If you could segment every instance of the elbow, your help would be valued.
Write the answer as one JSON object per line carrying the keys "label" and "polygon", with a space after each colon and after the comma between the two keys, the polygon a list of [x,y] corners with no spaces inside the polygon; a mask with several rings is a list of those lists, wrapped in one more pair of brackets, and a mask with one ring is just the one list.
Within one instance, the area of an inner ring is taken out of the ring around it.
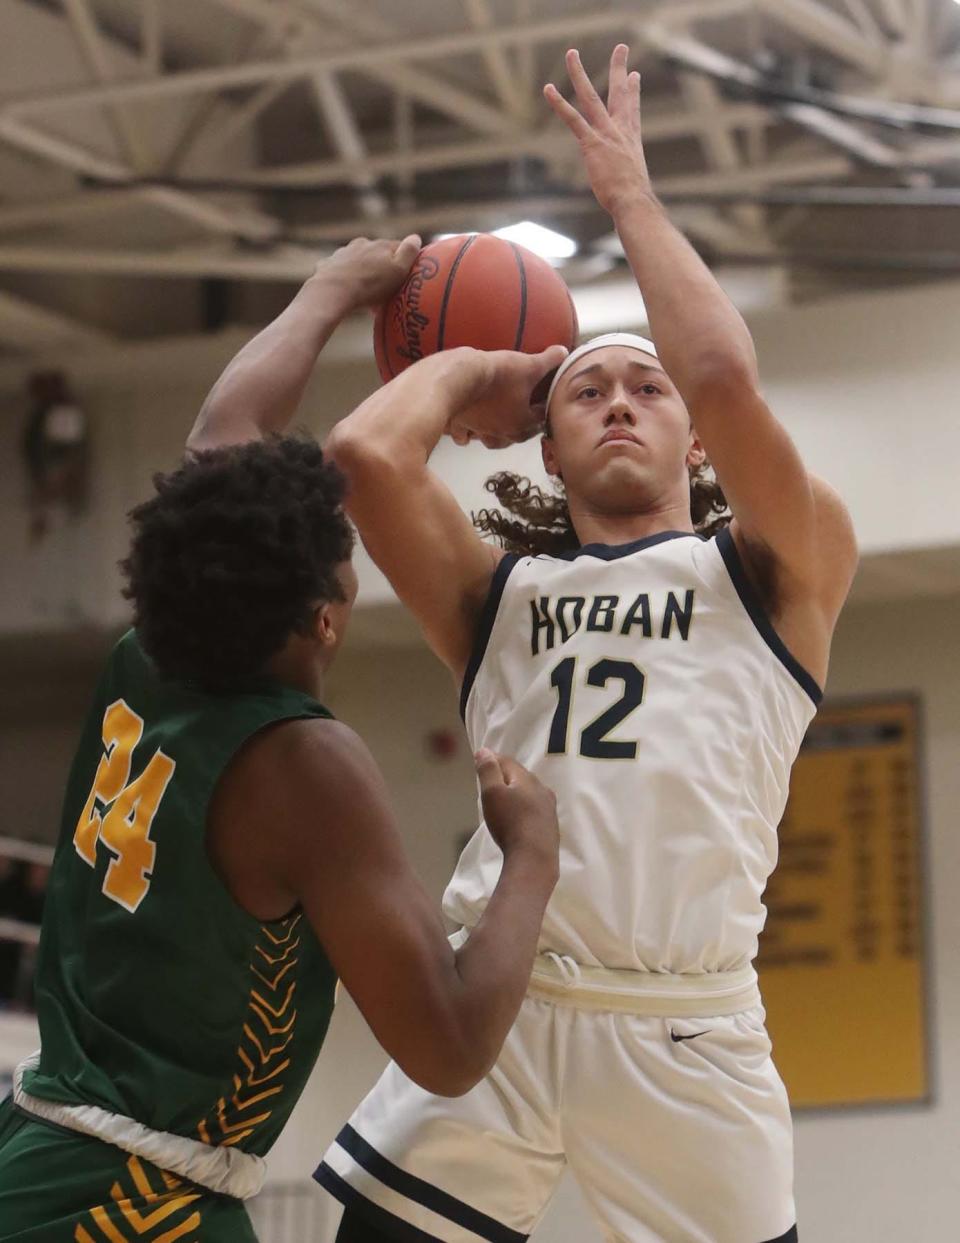
{"label": "elbow", "polygon": [[489,1043],[475,1033],[470,1036],[459,1032],[442,1032],[437,1028],[432,1040],[418,1048],[417,1056],[407,1060],[408,1064],[400,1066],[408,1076],[422,1088],[434,1095],[453,1098],[465,1095],[485,1077],[496,1061],[498,1049],[488,1047]]}
{"label": "elbow", "polygon": [[324,456],[333,460],[343,473],[349,477],[361,467],[364,459],[362,438],[348,429],[342,423],[335,426],[326,439],[324,446]]}
{"label": "elbow", "polygon": [[340,470],[351,486],[362,485],[368,480],[373,482],[387,475],[394,474],[401,465],[398,455],[378,437],[372,437],[347,426],[349,420],[345,420],[331,431],[324,444],[324,453]]}
{"label": "elbow", "polygon": [[451,1098],[463,1096],[475,1087],[486,1075],[491,1068],[495,1059],[479,1059],[474,1056],[464,1059],[453,1060],[446,1054],[441,1061],[433,1064],[420,1075],[409,1075],[420,1087],[434,1095]]}

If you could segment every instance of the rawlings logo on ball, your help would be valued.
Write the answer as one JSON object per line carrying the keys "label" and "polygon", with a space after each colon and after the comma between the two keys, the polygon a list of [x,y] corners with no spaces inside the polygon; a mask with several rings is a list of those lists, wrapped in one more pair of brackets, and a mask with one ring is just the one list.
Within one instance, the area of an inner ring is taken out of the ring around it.
{"label": "rawlings logo on ball", "polygon": [[402,288],[394,307],[394,324],[404,344],[397,348],[397,355],[411,362],[419,360],[425,355],[422,346],[422,332],[430,324],[430,317],[420,310],[421,299],[424,283],[435,278],[439,271],[439,263],[434,257],[421,254],[420,259],[413,269],[409,278]]}

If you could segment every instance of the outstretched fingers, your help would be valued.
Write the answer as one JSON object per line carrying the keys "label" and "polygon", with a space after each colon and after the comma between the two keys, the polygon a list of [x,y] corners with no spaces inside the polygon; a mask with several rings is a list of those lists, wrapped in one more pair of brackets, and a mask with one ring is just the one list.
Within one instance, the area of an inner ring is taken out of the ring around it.
{"label": "outstretched fingers", "polygon": [[607,107],[611,116],[621,116],[632,110],[632,94],[628,69],[629,48],[622,43],[615,47],[611,56],[609,74]]}
{"label": "outstretched fingers", "polygon": [[630,73],[628,80],[629,86],[629,107],[632,121],[635,125],[639,124],[641,109],[641,98],[642,86],[641,75],[637,70]]}
{"label": "outstretched fingers", "polygon": [[567,126],[576,139],[586,138],[592,132],[589,124],[573,105],[568,102],[560,93],[554,84],[548,83],[544,88],[544,95],[554,112]]}
{"label": "outstretched fingers", "polygon": [[566,55],[565,61],[569,76],[582,112],[588,121],[595,126],[601,124],[608,115],[607,109],[592,83],[582,64],[579,53],[576,49],[570,49]]}

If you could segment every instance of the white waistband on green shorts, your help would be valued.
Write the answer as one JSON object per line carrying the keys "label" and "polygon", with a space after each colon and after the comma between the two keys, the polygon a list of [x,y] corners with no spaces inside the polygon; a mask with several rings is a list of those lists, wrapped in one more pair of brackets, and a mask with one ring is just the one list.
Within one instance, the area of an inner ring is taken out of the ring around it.
{"label": "white waistband on green shorts", "polygon": [[39,1065],[40,1055],[37,1051],[18,1066],[14,1074],[13,1094],[14,1104],[26,1113],[113,1145],[130,1154],[143,1158],[160,1168],[214,1192],[243,1200],[252,1197],[262,1188],[267,1164],[261,1157],[232,1147],[212,1146],[184,1136],[151,1129],[132,1119],[92,1105],[71,1105],[45,1100],[32,1095],[22,1087],[23,1074]]}
{"label": "white waistband on green shorts", "polygon": [[[688,974],[676,974],[583,966],[567,956],[550,952],[536,956],[527,996],[585,1010],[630,1013],[642,1016],[672,1018],[688,1017],[706,1018],[730,1015],[761,1005],[757,974],[751,964],[734,971]],[[449,937],[453,949],[459,949],[468,940],[470,929],[462,928]]]}

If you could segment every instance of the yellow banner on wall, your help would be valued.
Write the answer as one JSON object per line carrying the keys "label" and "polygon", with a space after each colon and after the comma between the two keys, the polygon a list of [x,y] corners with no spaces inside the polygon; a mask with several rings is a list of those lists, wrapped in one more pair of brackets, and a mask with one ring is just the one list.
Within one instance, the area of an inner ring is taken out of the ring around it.
{"label": "yellow banner on wall", "polygon": [[792,774],[790,796],[780,832],[780,862],[764,897],[770,913],[761,941],[758,968],[776,1060],[795,1108],[926,1100],[929,1094],[924,963],[919,706],[914,699],[896,699],[824,706],[810,727]]}

